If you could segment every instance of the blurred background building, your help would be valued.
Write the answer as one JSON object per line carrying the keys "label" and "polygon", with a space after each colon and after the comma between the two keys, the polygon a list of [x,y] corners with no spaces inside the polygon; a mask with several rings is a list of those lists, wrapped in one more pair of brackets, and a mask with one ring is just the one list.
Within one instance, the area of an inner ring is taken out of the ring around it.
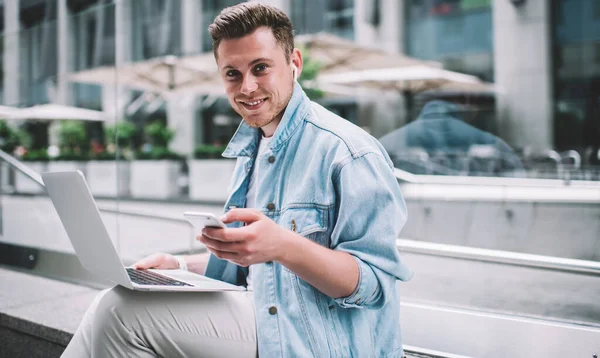
{"label": "blurred background building", "polygon": [[[445,69],[474,75],[494,84],[495,93],[469,96],[470,103],[479,105],[481,119],[478,126],[500,136],[517,151],[527,148],[563,150],[574,149],[583,154],[600,144],[600,2],[593,0],[512,1],[508,0],[308,0],[304,1],[270,0],[290,15],[299,34],[325,31],[354,41],[359,44],[441,63]],[[72,73],[101,66],[121,66],[128,63],[169,55],[181,56],[210,51],[211,45],[206,28],[220,9],[240,1],[227,0],[0,0],[2,43],[0,47],[3,75],[0,81],[1,100],[5,106],[26,106],[51,102],[107,111],[116,120],[146,121],[158,117],[167,118],[168,125],[177,132],[171,148],[181,153],[190,153],[201,143],[226,142],[239,123],[223,98],[206,101],[206,96],[186,95],[167,100],[155,95],[121,88],[69,82],[68,75]],[[401,96],[391,93],[375,101],[369,98],[337,96],[323,101],[327,106],[379,137],[409,121],[417,115],[419,107],[408,116],[404,113]],[[89,123],[88,128],[92,135],[101,132],[99,123]]]}
{"label": "blurred background building", "polygon": [[[303,52],[319,60],[330,55],[339,72],[307,62],[303,76],[311,72],[325,95],[316,100],[378,138],[394,162],[396,175],[410,215],[396,245],[416,278],[401,285],[403,337],[406,345],[476,357],[591,357],[600,353],[600,158],[600,0],[266,0],[290,14],[300,42],[319,37],[322,43]],[[233,0],[0,0],[0,93],[0,357],[59,356],[95,293],[55,286],[64,281],[96,289],[109,286],[83,269],[46,193],[39,173],[82,170],[120,257],[126,265],[154,252],[191,253],[203,250],[182,213],[189,210],[222,213],[235,160],[220,158],[223,148],[242,120],[230,107],[218,84],[197,69],[215,71],[207,27],[222,8],[240,2]],[[213,86],[194,90],[184,87],[188,79]],[[412,349],[418,357],[456,357]],[[38,286],[36,275],[58,279]],[[54,355],[38,339],[57,345]],[[171,82],[168,69],[176,64],[178,71]],[[418,85],[407,90],[403,84],[414,81]],[[307,93],[319,92],[306,86]]]}

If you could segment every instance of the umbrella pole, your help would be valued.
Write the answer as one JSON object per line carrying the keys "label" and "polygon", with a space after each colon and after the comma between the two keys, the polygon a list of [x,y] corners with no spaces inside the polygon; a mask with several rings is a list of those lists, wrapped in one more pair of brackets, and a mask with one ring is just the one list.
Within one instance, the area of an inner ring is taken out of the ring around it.
{"label": "umbrella pole", "polygon": [[409,90],[404,90],[403,89],[402,94],[404,96],[405,104],[406,115],[406,119],[405,123],[409,123],[412,119],[413,104],[414,100],[412,92]]}
{"label": "umbrella pole", "polygon": [[169,78],[168,88],[171,92],[175,87],[175,65],[172,63],[168,63],[167,66],[168,66]]}

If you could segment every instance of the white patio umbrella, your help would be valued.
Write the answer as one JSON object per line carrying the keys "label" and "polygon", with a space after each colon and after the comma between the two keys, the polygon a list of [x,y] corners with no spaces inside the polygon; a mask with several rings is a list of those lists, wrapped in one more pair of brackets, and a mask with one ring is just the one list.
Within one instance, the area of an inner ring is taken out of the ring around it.
{"label": "white patio umbrella", "polygon": [[70,76],[70,80],[74,82],[121,86],[126,88],[147,91],[167,96],[177,93],[224,94],[224,89],[217,72],[217,67],[211,53],[194,56],[184,57],[168,56],[129,64],[118,67],[111,66],[99,67],[75,73]]}
{"label": "white patio umbrella", "polygon": [[477,77],[465,74],[428,66],[408,66],[406,67],[381,68],[358,71],[350,71],[341,73],[329,74],[319,74],[319,82],[339,85],[369,87],[376,89],[418,92],[442,87],[451,84],[460,85],[467,89],[472,86],[483,88],[485,84]]}
{"label": "white patio umbrella", "polygon": [[327,33],[315,33],[317,34],[298,35],[295,39],[295,43],[296,47],[308,49],[310,57],[320,63],[320,76],[336,74],[337,73],[347,73],[351,71],[361,71],[382,68],[399,68],[409,66],[427,65],[440,68],[441,64],[434,62],[428,62],[397,53],[386,52],[381,49],[360,45],[352,41]]}
{"label": "white patio umbrella", "polygon": [[413,97],[415,93],[433,90],[452,90],[465,93],[474,92],[494,92],[493,84],[485,82],[474,76],[425,65],[417,66],[411,66],[388,68],[379,68],[360,71],[351,71],[340,73],[319,75],[319,82],[325,85],[338,85],[350,87],[355,86],[380,90],[392,90],[400,92],[405,96],[407,113],[411,115]]}
{"label": "white patio umbrella", "polygon": [[0,105],[0,119],[9,119],[18,118],[18,116],[21,110],[20,108],[8,106]]}
{"label": "white patio umbrella", "polygon": [[97,121],[104,121],[108,119],[107,113],[101,111],[56,104],[44,104],[23,108],[19,108],[17,112],[11,117],[14,119],[24,119],[50,121],[55,120],[74,120]]}
{"label": "white patio umbrella", "polygon": [[[96,68],[75,73],[70,76],[72,82],[91,83],[102,85],[118,85],[128,88],[149,91],[166,96],[173,94],[189,93],[219,95],[225,94],[212,51],[200,54],[181,57],[169,56],[132,63],[118,67],[110,66]],[[428,64],[434,66],[440,66],[436,63],[423,61],[398,54],[392,54],[382,50],[358,45],[354,42],[326,33],[319,33],[308,35],[300,35],[295,38],[295,46],[309,50],[311,59],[319,62],[320,68],[319,73],[323,75],[376,68],[398,67],[422,65]]]}

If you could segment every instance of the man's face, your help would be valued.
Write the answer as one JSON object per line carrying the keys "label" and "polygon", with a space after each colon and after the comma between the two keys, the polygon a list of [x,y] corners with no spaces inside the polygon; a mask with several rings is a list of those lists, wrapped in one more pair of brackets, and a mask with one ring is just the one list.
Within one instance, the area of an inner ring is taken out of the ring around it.
{"label": "man's face", "polygon": [[217,64],[222,77],[230,104],[237,113],[241,115],[247,124],[253,127],[272,127],[278,124],[291,97],[293,89],[293,63],[299,68],[298,75],[302,65],[300,53],[296,48],[291,56],[291,64],[287,61],[283,47],[278,44],[270,28],[262,27],[252,33],[241,38],[222,40],[217,50]]}

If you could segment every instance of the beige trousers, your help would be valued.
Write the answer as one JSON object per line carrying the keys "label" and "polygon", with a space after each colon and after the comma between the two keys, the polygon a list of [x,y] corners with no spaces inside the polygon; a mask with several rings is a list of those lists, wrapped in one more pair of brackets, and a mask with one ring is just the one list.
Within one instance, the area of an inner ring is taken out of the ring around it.
{"label": "beige trousers", "polygon": [[62,356],[66,358],[97,357],[163,357],[167,358],[184,357],[253,357],[258,357],[252,292],[177,293],[137,292],[118,286],[101,292],[90,305],[80,325]]}

